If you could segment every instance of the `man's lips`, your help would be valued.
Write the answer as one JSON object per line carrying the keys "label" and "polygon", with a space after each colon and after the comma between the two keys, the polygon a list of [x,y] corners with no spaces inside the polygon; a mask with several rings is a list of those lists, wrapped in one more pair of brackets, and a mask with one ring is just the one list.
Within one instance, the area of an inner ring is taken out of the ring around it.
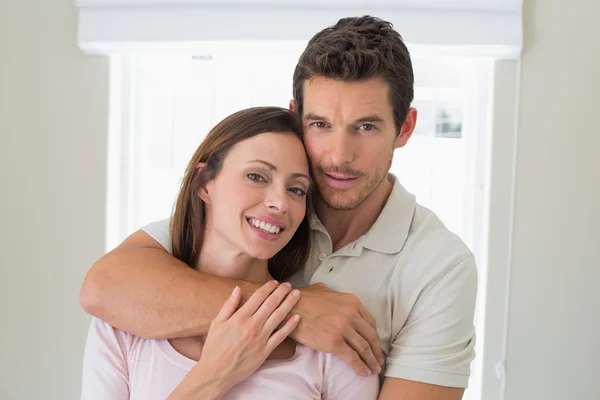
{"label": "man's lips", "polygon": [[358,178],[356,176],[344,175],[332,173],[323,173],[326,175],[331,178],[339,180],[350,180]]}
{"label": "man's lips", "polygon": [[357,179],[359,177],[337,174],[330,174],[323,172],[323,175],[328,186],[337,189],[346,189],[353,185],[353,184]]}

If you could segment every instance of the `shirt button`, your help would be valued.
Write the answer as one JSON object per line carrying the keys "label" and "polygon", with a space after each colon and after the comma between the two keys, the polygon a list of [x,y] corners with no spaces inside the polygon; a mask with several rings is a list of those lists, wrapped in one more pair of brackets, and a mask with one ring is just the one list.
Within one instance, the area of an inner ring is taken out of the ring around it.
{"label": "shirt button", "polygon": [[319,259],[320,261],[324,261],[326,258],[327,257],[326,254],[323,253],[319,255]]}

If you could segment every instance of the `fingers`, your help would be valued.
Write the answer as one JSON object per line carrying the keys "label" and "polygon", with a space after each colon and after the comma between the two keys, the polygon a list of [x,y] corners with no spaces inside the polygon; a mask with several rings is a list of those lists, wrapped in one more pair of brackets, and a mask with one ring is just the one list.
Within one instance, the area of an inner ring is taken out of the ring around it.
{"label": "fingers", "polygon": [[240,302],[241,296],[241,292],[240,287],[236,286],[231,295],[226,301],[221,308],[217,316],[212,323],[219,324],[227,320],[234,314],[238,307]]}
{"label": "fingers", "polygon": [[278,330],[271,335],[267,341],[265,349],[268,355],[280,344],[285,340],[297,326],[301,316],[295,315],[287,321],[282,328]]}
{"label": "fingers", "polygon": [[259,308],[254,315],[253,319],[262,326],[272,314],[279,307],[282,302],[291,291],[291,285],[287,282],[282,284],[270,295],[268,297]]}
{"label": "fingers", "polygon": [[359,305],[357,309],[360,316],[370,325],[374,328],[376,328],[376,321],[364,306],[363,304],[359,302],[358,306]]}
{"label": "fingers", "polygon": [[336,351],[336,355],[345,362],[358,374],[362,376],[367,376],[371,375],[372,371],[362,360],[358,353],[351,348],[347,343],[343,343],[343,347],[340,351]]}
{"label": "fingers", "polygon": [[265,330],[270,334],[274,330],[282,323],[289,314],[293,308],[298,302],[300,298],[300,291],[295,289],[290,292],[275,310],[271,312],[271,314],[267,316],[267,318],[263,328]]}
{"label": "fingers", "polygon": [[371,372],[378,373],[381,371],[381,365],[378,358],[374,353],[371,344],[366,338],[373,340],[372,335],[377,336],[376,341],[379,347],[379,340],[376,330],[373,334],[373,329],[365,320],[357,320],[354,327],[357,331],[351,330],[345,334],[345,338],[346,342],[368,368]]}
{"label": "fingers", "polygon": [[261,287],[257,290],[239,310],[237,313],[245,317],[249,317],[255,314],[256,312],[273,291],[278,288],[278,281],[271,281],[266,283]]}
{"label": "fingers", "polygon": [[368,325],[367,327],[359,320],[356,327],[355,327],[360,335],[369,342],[370,348],[373,354],[378,361],[380,367],[383,363],[383,355],[380,341],[376,325],[376,321],[361,303],[358,309],[359,314]]}

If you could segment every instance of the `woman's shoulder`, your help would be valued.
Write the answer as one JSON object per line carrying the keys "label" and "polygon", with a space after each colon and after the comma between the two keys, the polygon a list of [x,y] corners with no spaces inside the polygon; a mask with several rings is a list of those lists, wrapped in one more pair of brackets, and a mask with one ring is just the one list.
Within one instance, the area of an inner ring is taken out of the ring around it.
{"label": "woman's shoulder", "polygon": [[106,345],[110,343],[114,346],[117,346],[122,351],[123,355],[127,355],[143,344],[149,344],[150,339],[144,339],[114,327],[99,318],[93,317],[90,324],[88,335],[88,340],[96,340]]}

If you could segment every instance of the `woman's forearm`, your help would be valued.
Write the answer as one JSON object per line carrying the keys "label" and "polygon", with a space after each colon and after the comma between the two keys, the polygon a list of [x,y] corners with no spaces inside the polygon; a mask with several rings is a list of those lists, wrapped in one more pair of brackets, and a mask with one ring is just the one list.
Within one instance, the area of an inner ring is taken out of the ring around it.
{"label": "woman's forearm", "polygon": [[[198,378],[190,375],[197,371],[193,371],[184,379],[167,399],[168,400],[220,400],[227,392],[230,388],[229,386],[225,386],[215,379],[211,379],[209,375],[202,375]],[[208,369],[206,373],[210,373]]]}
{"label": "woman's forearm", "polygon": [[136,232],[120,246],[97,261],[87,274],[81,290],[80,302],[85,311],[105,321],[115,327],[141,337],[158,339],[195,336],[207,334],[211,322],[236,285],[242,288],[245,300],[259,287],[255,284],[222,278],[198,272],[170,255],[156,242],[143,232]]}

